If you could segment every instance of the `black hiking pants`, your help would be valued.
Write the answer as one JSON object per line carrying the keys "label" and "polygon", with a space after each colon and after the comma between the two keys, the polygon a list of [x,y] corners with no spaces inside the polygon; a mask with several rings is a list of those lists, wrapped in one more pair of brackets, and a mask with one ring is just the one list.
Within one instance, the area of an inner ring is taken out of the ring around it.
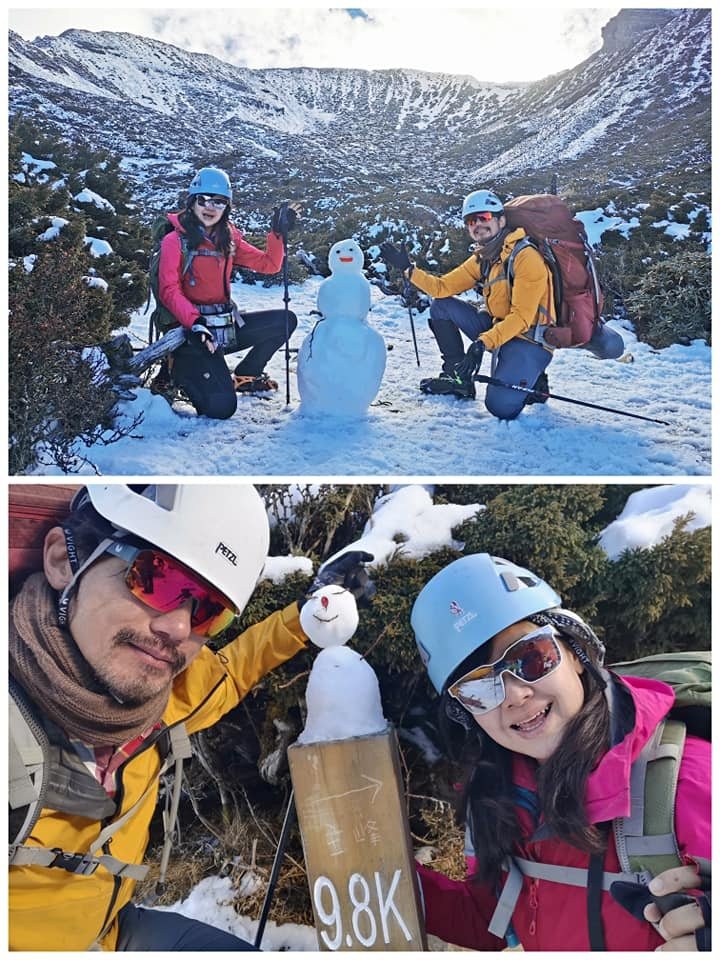
{"label": "black hiking pants", "polygon": [[231,934],[202,922],[171,911],[142,908],[129,903],[118,914],[119,931],[116,951],[193,951],[197,952],[220,951],[252,951],[256,949],[253,945]]}
{"label": "black hiking pants", "polygon": [[[275,309],[241,314],[243,324],[235,329],[235,347],[227,352],[234,352],[250,348],[249,351],[236,367],[234,371],[237,376],[255,376],[262,373],[270,359],[285,342],[286,333],[284,309]],[[290,310],[288,316],[288,338],[297,327],[297,316]]]}
{"label": "black hiking pants", "polygon": [[[214,419],[227,419],[235,413],[237,406],[237,397],[231,375],[226,363],[224,353],[231,353],[250,348],[246,355],[235,368],[235,375],[259,375],[272,356],[285,343],[285,310],[270,310],[243,314],[243,326],[236,326],[234,343],[228,345],[224,352],[218,348],[213,354],[193,335],[173,355],[172,379],[184,391],[199,414]],[[297,319],[294,313],[289,312],[288,330],[290,335],[296,329]]]}

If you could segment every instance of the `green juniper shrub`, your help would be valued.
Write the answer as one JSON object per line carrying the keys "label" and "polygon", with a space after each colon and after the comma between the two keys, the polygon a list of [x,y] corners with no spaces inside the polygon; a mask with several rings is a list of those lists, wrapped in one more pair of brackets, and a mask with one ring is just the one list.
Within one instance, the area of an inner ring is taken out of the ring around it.
{"label": "green juniper shrub", "polygon": [[586,586],[606,564],[605,554],[595,544],[595,527],[589,523],[600,511],[603,505],[602,486],[573,484],[569,485],[515,485],[488,502],[487,509],[459,528],[458,536],[465,541],[465,553],[486,552],[509,559],[535,572],[549,582],[561,596],[565,605],[591,617],[594,610],[593,596]]}
{"label": "green juniper shrub", "polygon": [[710,649],[711,531],[710,527],[692,531],[687,531],[685,518],[677,521],[672,534],[650,549],[633,549],[624,551],[616,560],[609,563],[598,581],[597,621],[602,625],[608,649],[608,660],[626,660],[662,651],[702,649]]}
{"label": "green juniper shrub", "polygon": [[502,493],[513,488],[514,484],[472,484],[461,483],[457,484],[437,484],[434,489],[434,503],[442,502],[467,505],[477,503],[482,506],[487,504],[496,497]]}
{"label": "green juniper shrub", "polygon": [[[146,300],[148,233],[133,211],[129,189],[121,175],[118,159],[85,146],[64,143],[49,124],[41,129],[23,120],[10,127],[9,237],[10,270],[9,275],[9,406],[11,472],[25,472],[35,465],[37,444],[44,440],[43,457],[65,470],[79,469],[74,452],[78,440],[89,446],[94,442],[110,443],[131,431],[140,420],[119,423],[115,419],[116,397],[97,364],[81,361],[80,350],[99,346],[129,321],[131,312]],[[100,256],[92,256],[91,237],[107,241],[113,252]],[[99,202],[75,199],[86,186],[109,202],[114,210]],[[23,153],[55,166],[33,164]]]}
{"label": "green juniper shrub", "polygon": [[709,254],[703,250],[684,249],[663,262],[650,265],[635,287],[625,298],[628,312],[635,325],[639,335],[653,346],[660,348],[676,343],[688,344],[695,339],[705,339],[709,344],[711,337],[711,264]]}

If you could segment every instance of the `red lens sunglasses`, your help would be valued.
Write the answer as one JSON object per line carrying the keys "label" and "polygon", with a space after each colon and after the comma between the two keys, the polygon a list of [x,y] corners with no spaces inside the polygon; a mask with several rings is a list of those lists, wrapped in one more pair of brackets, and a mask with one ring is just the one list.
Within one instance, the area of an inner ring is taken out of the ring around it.
{"label": "red lens sunglasses", "polygon": [[465,223],[468,227],[478,222],[483,222],[487,223],[491,221],[495,215],[490,211],[481,211],[469,214],[465,218]]}
{"label": "red lens sunglasses", "polygon": [[232,622],[237,613],[235,606],[219,591],[177,560],[154,547],[140,548],[126,542],[115,541],[106,548],[106,552],[126,561],[125,583],[132,594],[152,609],[162,613],[171,612],[191,600],[191,627],[193,632],[203,637],[213,637],[225,630]]}

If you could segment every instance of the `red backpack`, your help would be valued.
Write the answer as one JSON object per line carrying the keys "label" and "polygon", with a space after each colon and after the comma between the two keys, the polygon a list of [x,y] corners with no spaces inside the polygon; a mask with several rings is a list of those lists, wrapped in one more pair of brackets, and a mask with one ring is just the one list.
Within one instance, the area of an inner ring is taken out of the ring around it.
{"label": "red backpack", "polygon": [[514,279],[514,257],[527,246],[532,246],[539,251],[552,273],[557,324],[546,331],[544,339],[552,347],[581,346],[589,341],[602,320],[603,296],[584,226],[581,221],[575,219],[566,204],[559,196],[548,194],[515,197],[504,204],[507,225],[513,229],[522,227],[528,236],[516,245],[506,263],[507,277],[511,287]]}

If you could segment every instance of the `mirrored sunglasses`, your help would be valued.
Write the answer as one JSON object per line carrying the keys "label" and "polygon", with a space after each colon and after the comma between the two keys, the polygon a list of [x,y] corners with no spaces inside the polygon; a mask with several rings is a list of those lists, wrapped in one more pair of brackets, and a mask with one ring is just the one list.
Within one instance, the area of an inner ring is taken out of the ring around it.
{"label": "mirrored sunglasses", "polygon": [[478,222],[482,222],[487,223],[491,221],[495,215],[492,211],[480,211],[475,213],[470,214],[465,217],[465,223],[467,226],[471,226]]}
{"label": "mirrored sunglasses", "polygon": [[132,594],[155,611],[165,613],[173,611],[191,600],[191,627],[193,632],[204,637],[216,636],[229,627],[237,612],[235,606],[220,592],[184,565],[170,556],[154,548],[140,548],[126,542],[114,541],[105,551],[128,562],[124,580]]}
{"label": "mirrored sunglasses", "polygon": [[202,207],[208,207],[214,209],[223,209],[229,205],[229,201],[227,198],[202,194],[197,194],[196,198],[198,205]]}
{"label": "mirrored sunglasses", "polygon": [[448,688],[448,693],[474,715],[483,715],[501,705],[506,696],[503,674],[507,672],[526,683],[535,683],[547,677],[559,667],[562,661],[562,653],[555,630],[550,626],[544,626],[512,643],[500,658],[492,663],[474,668]]}

